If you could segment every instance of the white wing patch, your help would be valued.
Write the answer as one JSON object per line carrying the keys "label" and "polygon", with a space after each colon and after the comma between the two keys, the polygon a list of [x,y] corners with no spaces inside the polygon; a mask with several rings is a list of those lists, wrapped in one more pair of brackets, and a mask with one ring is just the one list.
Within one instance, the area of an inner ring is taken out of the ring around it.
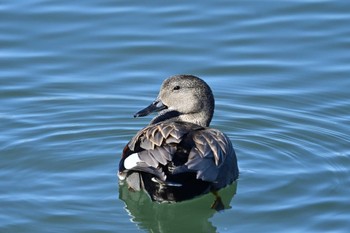
{"label": "white wing patch", "polygon": [[138,163],[142,161],[140,159],[138,153],[134,153],[132,154],[125,159],[124,164],[125,169],[131,169],[137,166]]}

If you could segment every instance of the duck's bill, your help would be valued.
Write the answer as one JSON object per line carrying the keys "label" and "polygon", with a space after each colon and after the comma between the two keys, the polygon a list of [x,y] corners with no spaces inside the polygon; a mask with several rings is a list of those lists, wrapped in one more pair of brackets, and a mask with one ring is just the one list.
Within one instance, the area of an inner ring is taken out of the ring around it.
{"label": "duck's bill", "polygon": [[157,99],[151,104],[145,108],[134,114],[134,117],[141,117],[146,116],[154,112],[158,112],[162,110],[167,108],[167,106],[162,103],[163,102]]}

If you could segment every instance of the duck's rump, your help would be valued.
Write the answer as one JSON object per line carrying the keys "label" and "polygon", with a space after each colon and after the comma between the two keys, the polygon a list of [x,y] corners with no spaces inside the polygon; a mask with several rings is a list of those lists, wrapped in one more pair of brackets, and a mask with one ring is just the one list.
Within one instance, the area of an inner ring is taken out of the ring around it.
{"label": "duck's rump", "polygon": [[[153,201],[162,202],[178,202],[191,199],[198,196],[202,195],[214,190],[212,182],[205,181],[197,178],[197,172],[188,170],[186,173],[185,171],[174,173],[169,171],[169,166],[173,167],[173,161],[165,166],[159,166],[158,168],[148,167],[136,167],[128,172],[125,182],[130,191],[139,191],[144,190],[150,197]],[[171,168],[174,170],[177,168]]]}
{"label": "duck's rump", "polygon": [[211,188],[210,182],[205,181],[196,179],[196,173],[186,173],[178,174],[172,177],[165,182],[160,181],[155,179],[151,174],[147,173],[140,173],[143,185],[144,185],[143,189],[146,191],[153,201],[162,202],[178,202],[191,199],[193,198],[209,192]]}

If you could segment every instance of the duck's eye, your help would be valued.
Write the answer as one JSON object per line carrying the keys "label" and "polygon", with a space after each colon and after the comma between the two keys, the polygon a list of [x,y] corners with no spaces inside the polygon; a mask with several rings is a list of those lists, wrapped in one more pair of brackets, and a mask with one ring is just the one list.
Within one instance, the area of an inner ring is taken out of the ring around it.
{"label": "duck's eye", "polygon": [[172,89],[175,90],[179,90],[180,88],[180,86],[176,86]]}

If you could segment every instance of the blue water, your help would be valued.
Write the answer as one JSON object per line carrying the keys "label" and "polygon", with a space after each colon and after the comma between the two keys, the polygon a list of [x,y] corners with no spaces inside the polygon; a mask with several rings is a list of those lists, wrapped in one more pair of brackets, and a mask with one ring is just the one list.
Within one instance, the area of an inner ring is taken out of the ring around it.
{"label": "blue water", "polygon": [[[0,232],[257,232],[348,232],[350,228],[350,101],[350,26],[350,4],[345,1],[278,1],[202,1],[198,3],[185,1],[169,2],[130,2],[86,0],[81,2],[28,0],[24,1],[5,1],[0,2],[0,181]],[[231,139],[238,157],[241,174],[236,186],[231,186],[222,193],[229,208],[217,214],[208,207],[213,198],[209,195],[188,202],[172,205],[151,203],[144,193],[131,193],[119,187],[116,173],[122,149],[134,134],[149,122],[150,118],[133,119],[133,114],[150,103],[157,95],[161,82],[168,76],[180,73],[189,73],[201,77],[212,87],[216,100],[216,108],[212,126],[225,132]]]}

